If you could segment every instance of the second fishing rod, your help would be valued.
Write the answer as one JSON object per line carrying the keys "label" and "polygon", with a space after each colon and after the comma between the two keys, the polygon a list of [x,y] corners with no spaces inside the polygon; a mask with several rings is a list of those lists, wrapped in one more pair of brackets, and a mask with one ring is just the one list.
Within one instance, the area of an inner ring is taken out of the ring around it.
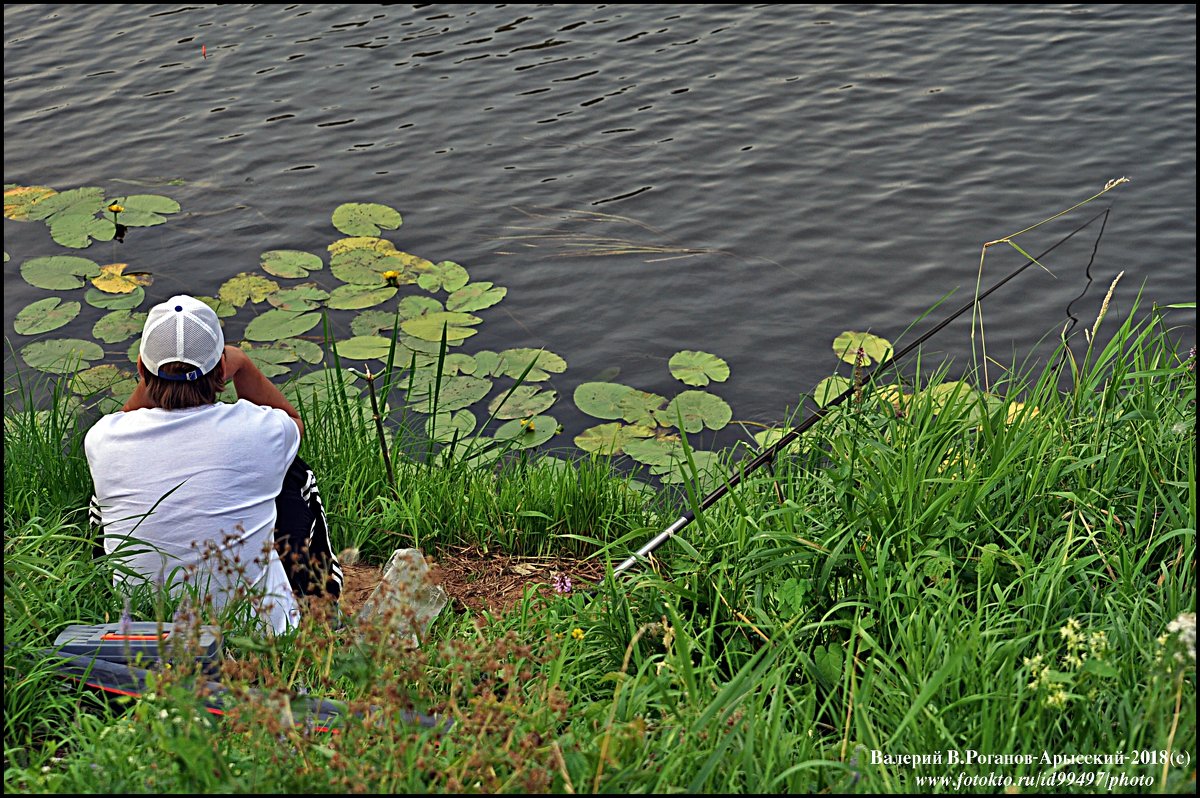
{"label": "second fishing rod", "polygon": [[[779,440],[736,471],[723,484],[704,496],[694,509],[686,511],[675,521],[613,569],[613,577],[627,572],[667,541],[681,532],[701,513],[715,504],[759,468],[773,461],[781,451],[855,393],[857,387],[852,385],[792,429]],[[909,344],[875,367],[864,379],[869,383],[875,376],[907,355],[951,323],[1022,273],[1030,266],[1037,264],[1049,254],[1102,217],[1106,217],[1110,210],[1106,209],[1092,217],[1040,254],[1030,259],[987,290],[981,293]]]}

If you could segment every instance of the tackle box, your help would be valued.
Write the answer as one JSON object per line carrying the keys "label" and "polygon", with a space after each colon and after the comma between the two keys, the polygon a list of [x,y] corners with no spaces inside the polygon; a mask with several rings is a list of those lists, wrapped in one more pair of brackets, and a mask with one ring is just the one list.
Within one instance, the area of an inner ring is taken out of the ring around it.
{"label": "tackle box", "polygon": [[[187,642],[173,637],[176,633],[174,624],[140,621],[123,624],[117,623],[67,626],[56,638],[54,647],[63,654],[88,657],[113,662],[145,667],[186,654],[178,646]],[[221,635],[219,627],[212,625],[200,626],[198,637],[191,652],[195,659],[206,667],[218,663],[221,650]]]}

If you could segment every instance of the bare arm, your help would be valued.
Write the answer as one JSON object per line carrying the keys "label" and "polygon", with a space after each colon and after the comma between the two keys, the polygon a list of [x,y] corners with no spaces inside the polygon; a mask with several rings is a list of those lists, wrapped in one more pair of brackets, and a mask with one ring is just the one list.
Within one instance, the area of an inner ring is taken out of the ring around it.
{"label": "bare arm", "polygon": [[304,426],[299,413],[276,386],[264,375],[242,349],[227,345],[225,349],[224,362],[226,380],[232,381],[238,397],[257,405],[281,409],[292,418],[303,436]]}
{"label": "bare arm", "polygon": [[147,390],[145,378],[141,374],[142,365],[139,358],[138,364],[139,376],[139,380],[134,390],[122,409],[125,412],[141,409],[153,408],[157,406],[150,397]]}

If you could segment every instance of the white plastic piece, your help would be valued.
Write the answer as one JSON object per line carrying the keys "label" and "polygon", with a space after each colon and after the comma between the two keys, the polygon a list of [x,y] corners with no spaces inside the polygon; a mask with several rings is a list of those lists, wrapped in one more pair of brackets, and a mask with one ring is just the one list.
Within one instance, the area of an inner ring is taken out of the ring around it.
{"label": "white plastic piece", "polygon": [[397,626],[397,631],[409,638],[414,646],[426,635],[433,621],[448,602],[448,596],[442,587],[433,583],[424,557],[418,549],[396,549],[388,562],[381,581],[359,611],[357,618],[359,624],[375,616],[387,618]]}

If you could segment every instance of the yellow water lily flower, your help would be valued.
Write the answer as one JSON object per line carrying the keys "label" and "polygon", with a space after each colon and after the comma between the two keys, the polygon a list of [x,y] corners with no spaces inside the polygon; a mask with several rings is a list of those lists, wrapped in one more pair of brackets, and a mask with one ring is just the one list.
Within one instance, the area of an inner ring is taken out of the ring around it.
{"label": "yellow water lily flower", "polygon": [[391,270],[382,272],[382,276],[389,285],[396,286],[402,274],[398,271]]}
{"label": "yellow water lily flower", "polygon": [[114,203],[110,205],[106,209],[115,214],[118,214],[124,212],[125,208],[118,204]]}

